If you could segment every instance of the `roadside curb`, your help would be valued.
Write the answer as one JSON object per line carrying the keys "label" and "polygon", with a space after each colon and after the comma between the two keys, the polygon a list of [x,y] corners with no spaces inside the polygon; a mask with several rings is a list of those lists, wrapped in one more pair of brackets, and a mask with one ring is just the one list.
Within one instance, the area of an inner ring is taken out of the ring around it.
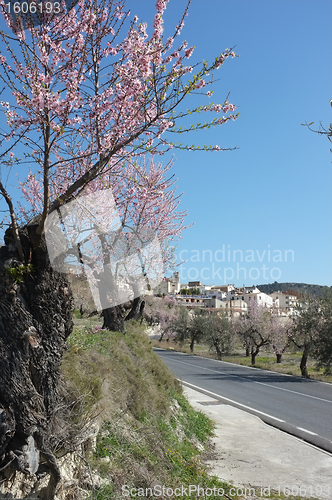
{"label": "roadside curb", "polygon": [[192,384],[182,381],[181,380],[182,385],[213,398],[216,400],[229,405],[256,416],[267,424],[291,435],[301,439],[307,443],[313,445],[319,449],[332,455],[332,442],[318,435],[307,430],[292,425],[280,419],[274,417],[232,400],[221,396],[207,390],[202,389]]}

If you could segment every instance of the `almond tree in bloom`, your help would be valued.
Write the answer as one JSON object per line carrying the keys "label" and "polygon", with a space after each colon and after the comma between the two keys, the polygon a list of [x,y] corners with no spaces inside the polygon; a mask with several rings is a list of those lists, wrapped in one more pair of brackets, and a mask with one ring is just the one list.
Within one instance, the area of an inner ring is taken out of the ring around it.
{"label": "almond tree in bloom", "polygon": [[[197,148],[193,146],[179,145],[170,141],[171,134],[220,125],[237,117],[233,113],[235,106],[226,101],[222,104],[209,104],[191,109],[177,109],[185,98],[212,83],[212,71],[218,69],[228,57],[236,55],[227,48],[210,66],[205,62],[199,67],[188,64],[194,50],[184,42],[176,42],[182,30],[184,16],[171,37],[163,39],[163,15],[167,1],[157,1],[152,35],[148,37],[146,24],[134,17],[122,42],[119,39],[129,14],[125,12],[123,3],[81,2],[65,16],[45,17],[41,25],[24,32],[16,27],[16,38],[13,43],[12,32],[1,34],[5,51],[1,54],[2,78],[11,93],[9,101],[1,101],[7,118],[8,132],[2,134],[3,162],[16,167],[30,162],[37,167],[20,187],[29,204],[20,211],[29,219],[32,214],[42,214],[36,229],[36,239],[40,238],[48,215],[81,194],[98,179],[99,186],[115,188],[122,179],[132,184],[132,168],[127,168],[128,162],[146,153],[161,154],[172,148],[222,150],[219,146]],[[22,262],[25,258],[18,232],[17,216],[5,186],[0,183],[0,190],[8,204],[12,233]],[[183,127],[177,126],[180,119],[200,113],[209,113],[225,114],[206,122]],[[13,28],[4,2],[2,6],[9,30]],[[144,171],[140,171],[137,182],[144,181]],[[24,143],[24,152],[17,146]],[[196,74],[190,74],[197,68]]]}
{"label": "almond tree in bloom", "polygon": [[[71,332],[71,293],[66,277],[51,266],[45,240],[49,220],[57,216],[61,225],[64,213],[68,214],[62,231],[73,242],[76,228],[68,229],[69,221],[74,221],[78,212],[69,212],[74,203],[84,207],[84,197],[96,193],[96,200],[106,199],[100,192],[108,190],[112,193],[109,204],[117,213],[106,216],[103,225],[99,216],[107,211],[107,206],[98,206],[98,221],[92,212],[90,222],[79,231],[96,231],[90,246],[76,240],[73,252],[98,281],[106,273],[111,282],[123,251],[130,259],[135,246],[136,256],[141,256],[148,227],[159,237],[164,265],[170,260],[169,241],[179,235],[183,226],[183,215],[175,213],[178,201],[167,173],[169,167],[140,159],[144,155],[163,154],[173,148],[221,151],[221,146],[192,146],[172,142],[172,134],[222,125],[235,118],[235,106],[226,100],[220,104],[209,103],[210,93],[205,88],[213,82],[213,75],[234,52],[228,48],[210,64],[204,62],[200,65],[191,63],[193,48],[179,39],[187,10],[169,38],[164,37],[163,15],[168,2],[158,0],[151,35],[145,22],[126,11],[124,2],[81,0],[68,13],[63,2],[60,14],[39,13],[39,22],[27,26],[11,19],[6,2],[1,0],[0,9],[3,15],[0,48],[1,105],[4,116],[0,131],[1,174],[0,189],[7,211],[2,226],[8,226],[0,253],[1,294],[0,309],[0,419],[0,470],[9,475],[13,470],[32,475],[36,473],[42,458],[47,465],[51,481],[39,497],[53,498],[61,475],[52,450],[52,429],[56,416],[59,370],[66,339]],[[104,310],[105,323],[117,328],[125,318],[122,304]],[[17,184],[27,204],[16,206],[6,178],[13,170],[20,176]],[[191,94],[203,94],[205,100],[200,106],[189,109],[183,106]],[[212,116],[205,122],[188,125],[188,115]],[[90,263],[89,254],[95,244],[94,260]],[[107,296],[112,293],[106,286],[102,293]],[[109,225],[111,234],[99,228]],[[137,272],[132,280],[132,288],[136,286]],[[128,267],[122,258],[120,268]],[[62,242],[62,235],[54,231]],[[141,275],[145,274],[143,261]],[[134,309],[141,306],[137,300]]]}
{"label": "almond tree in bloom", "polygon": [[164,338],[168,341],[175,336],[174,327],[174,323],[177,319],[179,315],[180,307],[177,303],[176,299],[170,296],[166,296],[161,299],[162,307],[161,313],[159,317],[160,331],[161,334],[159,339],[161,342]]}
{"label": "almond tree in bloom", "polygon": [[158,330],[160,343],[164,339],[169,340],[174,334],[174,323],[177,319],[179,314],[179,307],[175,298],[168,296],[162,298],[158,297],[146,297],[146,306],[144,310],[144,318],[150,326],[154,325],[159,327]]}
{"label": "almond tree in bloom", "polygon": [[248,309],[247,314],[236,319],[233,324],[234,330],[245,346],[250,349],[251,360],[251,364],[255,365],[256,356],[259,354],[261,347],[271,344],[271,315],[269,310],[265,306],[259,305],[255,301]]}
{"label": "almond tree in bloom", "polygon": [[278,316],[276,311],[272,309],[271,314],[271,345],[273,350],[276,355],[276,359],[277,363],[281,363],[282,356],[289,346],[291,341],[291,332],[293,325],[293,319],[289,317]]}

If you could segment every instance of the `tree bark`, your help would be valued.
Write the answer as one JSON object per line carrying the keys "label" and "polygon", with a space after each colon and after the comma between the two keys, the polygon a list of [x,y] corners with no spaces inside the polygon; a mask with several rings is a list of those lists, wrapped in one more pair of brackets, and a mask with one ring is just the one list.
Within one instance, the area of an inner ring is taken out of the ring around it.
{"label": "tree bark", "polygon": [[131,319],[133,319],[137,321],[142,317],[144,311],[145,303],[145,302],[142,297],[136,297],[133,301],[131,310],[129,312],[125,319],[127,321]]}
{"label": "tree bark", "polygon": [[193,352],[194,350],[194,345],[195,339],[196,338],[192,337],[190,345],[190,351]]}
{"label": "tree bark", "polygon": [[50,443],[52,418],[58,399],[57,387],[62,357],[66,348],[66,340],[72,330],[71,303],[72,298],[70,288],[65,276],[52,269],[44,240],[36,235],[37,225],[30,225],[19,232],[26,260],[32,267],[22,267],[11,232],[6,230],[5,245],[0,248],[0,470],[0,476],[5,477],[9,470],[18,470],[27,474],[35,474],[42,456],[48,465],[50,479],[46,494],[49,499],[53,499],[60,476],[55,457],[52,453]]}
{"label": "tree bark", "polygon": [[305,345],[302,356],[300,364],[300,368],[302,377],[306,378],[310,378],[309,375],[307,367],[308,353],[309,355],[307,347]]}
{"label": "tree bark", "polygon": [[219,347],[218,343],[214,343],[214,344],[219,361],[220,360],[222,360],[222,353]]}
{"label": "tree bark", "polygon": [[256,357],[259,353],[259,348],[254,349],[254,347],[252,347],[251,352],[251,365],[255,366],[255,361]]}
{"label": "tree bark", "polygon": [[[104,309],[102,313],[103,317],[103,327],[111,331],[117,331],[123,333],[125,332],[125,321],[132,319],[138,320],[142,317],[145,305],[145,302],[142,297],[137,297],[131,302]],[[128,309],[130,309],[128,315],[127,313]]]}
{"label": "tree bark", "polygon": [[278,365],[280,363],[281,363],[282,358],[282,354],[278,354],[277,352],[276,356]]}
{"label": "tree bark", "polygon": [[110,308],[103,309],[102,313],[103,317],[103,327],[111,331],[117,331],[123,333],[125,332],[125,307],[121,304]]}

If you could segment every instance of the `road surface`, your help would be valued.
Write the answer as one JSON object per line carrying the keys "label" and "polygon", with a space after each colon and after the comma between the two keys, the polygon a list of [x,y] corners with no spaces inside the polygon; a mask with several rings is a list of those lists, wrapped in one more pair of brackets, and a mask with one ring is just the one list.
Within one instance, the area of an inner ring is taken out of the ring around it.
{"label": "road surface", "polygon": [[332,453],[332,384],[325,383],[234,364],[176,352],[171,350],[157,349],[155,351],[179,380],[186,385],[207,395],[258,416],[265,422],[315,445],[327,451]]}

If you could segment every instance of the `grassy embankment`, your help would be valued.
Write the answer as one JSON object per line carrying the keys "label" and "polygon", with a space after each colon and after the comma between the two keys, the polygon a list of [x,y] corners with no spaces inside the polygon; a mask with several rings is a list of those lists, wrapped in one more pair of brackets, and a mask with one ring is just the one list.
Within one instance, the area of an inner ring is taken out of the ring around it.
{"label": "grassy embankment", "polygon": [[[158,357],[153,353],[151,343],[143,328],[133,322],[129,322],[126,335],[100,330],[100,321],[97,317],[87,320],[75,320],[74,332],[69,339],[69,348],[63,363],[63,374],[78,399],[84,398],[84,403],[81,407],[81,417],[85,419],[88,412],[91,416],[98,414],[102,422],[94,452],[86,457],[92,469],[97,470],[105,480],[105,484],[97,491],[91,494],[91,498],[102,500],[122,498],[122,486],[127,485],[131,488],[154,488],[158,485],[173,488],[198,484],[202,487],[223,488],[228,492],[229,486],[215,478],[208,475],[201,463],[200,456],[203,449],[208,449],[208,441],[213,432],[213,423],[201,413],[194,411],[182,395],[181,387]],[[227,498],[222,496],[215,498]]]}
{"label": "grassy embankment", "polygon": [[[300,364],[302,353],[295,350],[283,354],[281,363],[276,363],[276,355],[267,348],[263,348],[256,358],[255,368],[273,371],[296,376],[301,376]],[[315,360],[309,357],[308,364],[308,370],[310,379],[332,383],[332,373],[326,374],[324,369],[317,367]],[[240,346],[235,346],[231,355],[227,355],[223,356],[222,360],[228,362],[247,366],[251,366],[251,358],[245,356],[245,350]],[[159,342],[158,340],[152,340],[154,346],[166,349],[172,349],[190,354],[189,343],[183,343],[182,345],[171,340]],[[214,359],[218,359],[216,355],[205,343],[195,344],[194,351],[195,355],[207,357]]]}
{"label": "grassy embankment", "polygon": [[[213,432],[213,424],[204,414],[194,411],[183,396],[180,385],[152,350],[152,344],[143,327],[134,322],[128,322],[126,335],[100,330],[100,318],[80,319],[76,317],[74,331],[69,340],[69,348],[63,361],[62,373],[72,395],[72,399],[78,403],[73,415],[73,424],[79,427],[80,421],[99,420],[100,426],[95,448],[85,453],[84,461],[105,480],[101,486],[90,494],[90,499],[103,500],[130,498],[135,496],[122,496],[122,489],[126,484],[125,493],[133,487],[139,497],[139,488],[156,488],[164,486],[172,489],[196,485],[202,488],[223,488],[226,494],[212,497],[216,499],[242,498],[230,494],[231,486],[209,475],[202,463],[205,453],[209,452],[209,439]],[[171,498],[166,494],[157,498]],[[198,498],[194,495],[182,498]],[[270,496],[276,499],[280,496]]]}

